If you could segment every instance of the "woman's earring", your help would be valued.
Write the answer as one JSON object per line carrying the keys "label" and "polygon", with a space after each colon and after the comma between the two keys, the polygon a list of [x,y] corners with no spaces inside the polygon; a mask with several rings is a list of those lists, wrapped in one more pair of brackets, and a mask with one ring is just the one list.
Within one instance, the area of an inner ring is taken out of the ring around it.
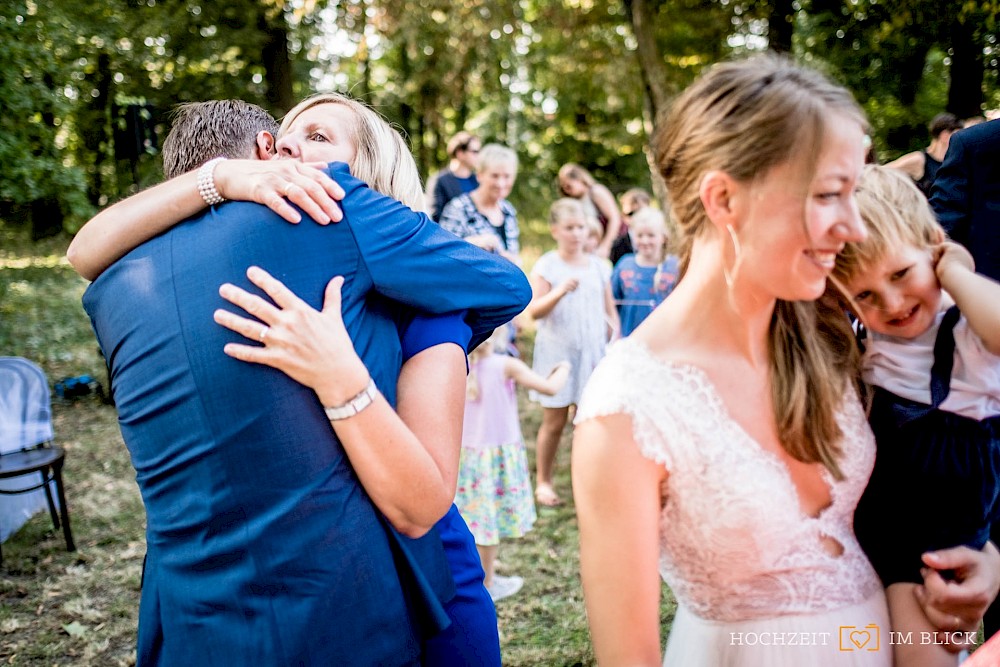
{"label": "woman's earring", "polygon": [[736,231],[731,224],[727,224],[726,228],[732,241],[734,249],[734,258],[733,268],[731,272],[723,265],[724,276],[728,289],[732,289],[735,281],[735,277],[737,273],[742,260],[741,247]]}

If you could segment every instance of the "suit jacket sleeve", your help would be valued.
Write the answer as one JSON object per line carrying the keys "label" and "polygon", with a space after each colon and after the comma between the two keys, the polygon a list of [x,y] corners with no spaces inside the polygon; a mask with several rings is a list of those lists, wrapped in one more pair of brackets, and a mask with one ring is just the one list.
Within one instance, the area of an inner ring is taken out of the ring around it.
{"label": "suit jacket sleeve", "polygon": [[391,299],[432,315],[466,310],[466,320],[472,330],[470,349],[486,339],[495,328],[511,320],[526,307],[531,295],[530,286],[522,271],[508,260],[480,249],[443,230],[424,214],[415,212],[396,200],[376,192],[350,174],[346,164],[331,164],[331,175],[344,189],[346,194],[341,203],[344,213],[344,224],[349,224],[360,249],[363,264],[376,291]]}
{"label": "suit jacket sleeve", "polygon": [[937,174],[932,187],[930,202],[939,222],[952,240],[968,246],[972,202],[970,198],[970,180],[971,176],[968,153],[961,133],[955,133],[951,139],[945,159]]}

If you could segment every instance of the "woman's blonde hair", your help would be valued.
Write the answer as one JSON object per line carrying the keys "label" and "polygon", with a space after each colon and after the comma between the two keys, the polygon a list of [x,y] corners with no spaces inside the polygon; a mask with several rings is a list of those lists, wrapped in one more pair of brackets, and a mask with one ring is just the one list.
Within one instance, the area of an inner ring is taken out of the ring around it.
{"label": "woman's blonde hair", "polygon": [[[668,190],[670,215],[677,230],[682,275],[689,263],[693,242],[711,228],[699,191],[704,174],[718,169],[739,181],[748,182],[789,161],[801,162],[803,211],[806,205],[806,196],[830,123],[847,121],[868,128],[862,111],[849,92],[814,70],[801,67],[782,57],[767,55],[712,66],[678,98],[667,118],[660,120],[654,143],[655,159]],[[843,478],[839,465],[841,430],[835,417],[858,366],[858,356],[846,317],[837,307],[826,302],[777,301],[769,330],[771,392],[779,438],[787,452],[798,461],[823,464],[837,479]]]}
{"label": "woman's blonde hair", "polygon": [[351,129],[351,137],[356,147],[356,155],[350,166],[352,175],[368,184],[372,189],[391,197],[418,211],[423,211],[427,205],[416,164],[402,136],[381,116],[370,107],[359,101],[338,93],[325,93],[308,97],[290,110],[282,120],[279,131],[279,136],[284,134],[299,115],[308,109],[323,104],[339,104],[346,107],[354,113],[356,121]]}
{"label": "woman's blonde hair", "polygon": [[564,197],[557,200],[550,206],[549,215],[549,223],[550,227],[558,224],[563,220],[567,218],[576,218],[582,220],[585,224],[588,217],[585,209],[578,199],[570,197]]}
{"label": "woman's blonde hair", "polygon": [[640,227],[649,227],[667,237],[667,230],[665,217],[662,211],[652,207],[645,207],[633,214],[630,223],[630,228],[635,231]]}
{"label": "woman's blonde hair", "polygon": [[834,272],[835,278],[843,283],[852,279],[861,271],[883,259],[889,251],[906,244],[922,249],[928,248],[943,241],[945,234],[925,197],[906,174],[898,170],[875,165],[867,165],[858,184],[856,199],[859,211],[868,233],[864,241],[848,243],[837,257]]}
{"label": "woman's blonde hair", "polygon": [[507,325],[502,325],[493,331],[489,338],[468,354],[469,370],[467,377],[466,398],[473,401],[478,400],[481,395],[481,388],[478,375],[478,370],[475,365],[478,361],[487,356],[494,353],[496,349],[505,347],[509,339],[510,334]]}

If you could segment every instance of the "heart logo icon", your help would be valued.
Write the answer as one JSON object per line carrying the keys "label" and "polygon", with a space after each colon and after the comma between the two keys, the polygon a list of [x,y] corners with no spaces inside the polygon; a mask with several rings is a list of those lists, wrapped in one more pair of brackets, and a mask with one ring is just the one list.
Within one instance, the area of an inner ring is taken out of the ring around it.
{"label": "heart logo icon", "polygon": [[854,631],[850,633],[850,641],[859,649],[864,648],[869,642],[871,638],[870,632],[866,631]]}

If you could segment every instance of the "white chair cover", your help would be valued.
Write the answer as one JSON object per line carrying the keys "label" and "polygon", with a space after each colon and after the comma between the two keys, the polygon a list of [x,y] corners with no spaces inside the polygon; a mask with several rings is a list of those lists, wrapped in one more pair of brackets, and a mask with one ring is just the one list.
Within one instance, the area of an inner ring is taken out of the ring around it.
{"label": "white chair cover", "polygon": [[[25,359],[16,357],[0,357],[0,454],[15,452],[51,440],[53,436],[51,418],[50,391],[45,374],[37,365]],[[48,508],[43,489],[38,489],[29,493],[14,495],[0,495],[0,542],[4,541],[15,532],[37,512]],[[23,479],[17,478],[0,480],[0,489],[14,490],[35,485],[40,481],[36,474]],[[55,498],[54,484],[52,491]]]}

